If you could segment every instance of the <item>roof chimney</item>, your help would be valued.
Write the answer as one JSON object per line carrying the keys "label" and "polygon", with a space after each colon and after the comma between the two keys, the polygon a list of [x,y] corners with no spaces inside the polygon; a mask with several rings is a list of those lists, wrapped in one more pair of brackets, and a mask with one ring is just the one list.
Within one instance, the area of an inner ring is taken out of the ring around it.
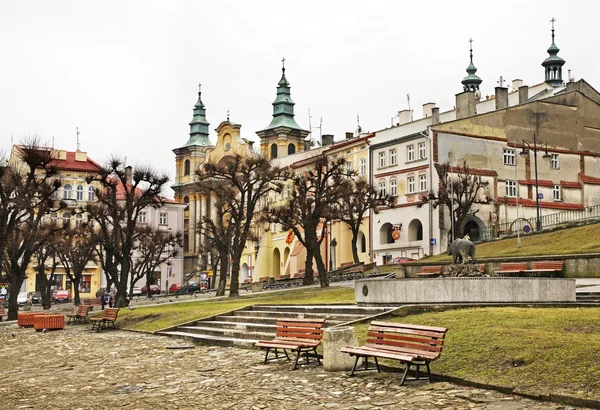
{"label": "roof chimney", "polygon": [[430,103],[423,104],[423,118],[431,117],[432,115],[432,110],[435,106],[435,103],[433,102],[428,102]]}
{"label": "roof chimney", "polygon": [[519,79],[515,79],[513,80],[512,81],[512,89],[516,91],[518,89],[522,86],[523,86],[523,80]]}
{"label": "roof chimney", "polygon": [[400,125],[411,122],[412,120],[412,110],[407,109],[398,112],[398,125]]}
{"label": "roof chimney", "polygon": [[500,87],[495,87],[495,100],[496,110],[498,110],[508,108],[508,88],[498,86]]}
{"label": "roof chimney", "polygon": [[523,104],[527,102],[528,98],[529,87],[527,85],[523,85],[518,88],[519,93],[519,104]]}
{"label": "roof chimney", "polygon": [[476,115],[476,93],[473,91],[465,91],[456,95],[456,119],[460,119]]}
{"label": "roof chimney", "polygon": [[439,115],[439,107],[433,107],[432,110],[432,125],[440,124],[438,123],[440,122]]}
{"label": "roof chimney", "polygon": [[321,146],[324,146],[333,145],[334,141],[334,135],[332,134],[325,134],[321,136]]}
{"label": "roof chimney", "polygon": [[354,135],[353,132],[347,132],[345,133],[346,139],[350,139],[353,138]]}

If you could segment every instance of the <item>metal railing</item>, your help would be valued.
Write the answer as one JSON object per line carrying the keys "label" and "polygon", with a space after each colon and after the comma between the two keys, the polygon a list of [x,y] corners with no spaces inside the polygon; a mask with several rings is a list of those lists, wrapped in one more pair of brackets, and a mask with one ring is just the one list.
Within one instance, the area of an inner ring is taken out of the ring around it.
{"label": "metal railing", "polygon": [[[536,223],[536,217],[531,218],[520,218],[511,222],[498,224],[470,230],[469,235],[472,242],[484,242],[504,237],[517,235],[517,232],[524,234],[535,232]],[[551,214],[545,215],[541,217],[541,230],[550,230],[560,226],[578,222],[591,222],[600,220],[600,205],[594,205],[581,210],[572,210]]]}

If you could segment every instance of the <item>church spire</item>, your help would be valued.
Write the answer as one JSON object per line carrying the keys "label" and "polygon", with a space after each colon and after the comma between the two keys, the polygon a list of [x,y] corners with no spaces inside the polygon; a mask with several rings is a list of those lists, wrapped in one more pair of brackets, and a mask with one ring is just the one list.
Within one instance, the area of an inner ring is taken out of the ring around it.
{"label": "church spire", "polygon": [[552,43],[547,51],[549,55],[543,62],[542,65],[545,70],[545,81],[549,84],[554,87],[558,87],[562,86],[563,82],[562,77],[562,67],[566,61],[557,55],[560,50],[556,45],[554,40],[555,34],[554,24],[556,20],[553,17],[550,21],[552,25]]}
{"label": "church spire", "polygon": [[282,75],[280,80],[278,83],[276,99],[272,104],[273,106],[273,117],[269,125],[264,130],[274,129],[280,127],[285,127],[304,131],[296,122],[294,118],[294,106],[295,104],[291,98],[291,94],[290,85],[285,75],[285,57],[282,60]]}
{"label": "church spire", "polygon": [[192,121],[189,123],[190,127],[190,136],[185,146],[189,146],[193,145],[200,146],[210,146],[212,145],[209,139],[209,123],[206,118],[206,110],[201,98],[201,84],[199,84],[198,99],[194,107],[193,113],[194,113]]}
{"label": "church spire", "polygon": [[479,86],[482,82],[481,78],[476,75],[477,69],[473,63],[473,53],[472,44],[473,40],[471,39],[469,40],[470,46],[470,63],[466,70],[468,74],[462,81],[464,91],[475,91],[479,90]]}

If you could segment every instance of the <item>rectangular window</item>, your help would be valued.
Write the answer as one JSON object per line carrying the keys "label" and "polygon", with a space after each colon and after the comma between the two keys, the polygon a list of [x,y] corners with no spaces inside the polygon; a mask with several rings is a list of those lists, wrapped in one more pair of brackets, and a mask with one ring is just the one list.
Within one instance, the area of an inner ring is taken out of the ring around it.
{"label": "rectangular window", "polygon": [[146,223],[147,221],[147,212],[143,211],[141,212],[139,212],[137,221],[140,223]]}
{"label": "rectangular window", "polygon": [[380,152],[379,155],[379,167],[382,168],[386,166],[386,163],[385,152]]}
{"label": "rectangular window", "polygon": [[556,170],[560,169],[559,156],[558,154],[551,154],[551,168]]}
{"label": "rectangular window", "polygon": [[397,181],[394,179],[393,178],[390,182],[390,195],[393,196],[397,196]]}
{"label": "rectangular window", "polygon": [[554,185],[553,190],[553,197],[554,201],[562,201],[561,185]]}
{"label": "rectangular window", "polygon": [[168,220],[167,217],[167,213],[160,213],[159,218],[159,224],[162,225],[167,225]]}
{"label": "rectangular window", "polygon": [[386,182],[384,181],[380,181],[379,184],[379,191],[380,195],[386,195]]}
{"label": "rectangular window", "polygon": [[396,149],[391,149],[390,152],[390,165],[394,165],[397,164],[397,153]]}
{"label": "rectangular window", "polygon": [[425,159],[427,158],[426,151],[426,145],[423,141],[423,143],[419,143],[418,147],[419,149],[419,158],[421,159]]}
{"label": "rectangular window", "polygon": [[360,175],[362,176],[366,176],[367,171],[367,167],[366,160],[365,158],[361,158],[360,161]]}
{"label": "rectangular window", "polygon": [[420,175],[419,176],[419,190],[422,192],[427,191],[427,176],[426,174],[422,174]]}
{"label": "rectangular window", "polygon": [[79,292],[82,293],[90,293],[91,291],[91,276],[87,275],[83,275],[79,284]]}
{"label": "rectangular window", "polygon": [[503,151],[503,164],[506,165],[515,165],[515,150],[506,148]]}
{"label": "rectangular window", "polygon": [[511,197],[516,197],[516,181],[512,180],[507,180],[506,183],[506,196]]}
{"label": "rectangular window", "polygon": [[415,192],[415,180],[414,176],[410,176],[412,177],[408,177],[407,182],[407,190],[409,194],[411,194]]}
{"label": "rectangular window", "polygon": [[408,145],[407,148],[407,161],[414,161],[415,159],[415,149],[414,145]]}

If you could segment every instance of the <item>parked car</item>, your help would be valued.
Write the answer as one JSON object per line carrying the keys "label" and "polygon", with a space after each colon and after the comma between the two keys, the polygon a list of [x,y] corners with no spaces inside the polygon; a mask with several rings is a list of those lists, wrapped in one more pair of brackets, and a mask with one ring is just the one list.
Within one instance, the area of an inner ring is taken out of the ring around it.
{"label": "parked car", "polygon": [[[160,294],[161,292],[160,288],[158,285],[152,284],[151,286],[150,284],[150,289],[149,293],[152,294]],[[142,295],[146,295],[148,292],[148,290],[146,286],[143,286],[141,289],[141,293]]]}
{"label": "parked car", "polygon": [[70,303],[71,301],[71,296],[70,291],[66,290],[57,290],[54,294],[54,295],[53,299],[54,303],[64,303],[62,302]]}
{"label": "parked car", "polygon": [[19,292],[17,296],[17,304],[19,305],[23,305],[27,302],[28,298],[28,293],[26,292]]}
{"label": "parked car", "polygon": [[198,281],[192,280],[189,281],[182,284],[179,290],[179,293],[186,293],[195,292],[200,290],[200,285]]}
{"label": "parked car", "polygon": [[31,298],[31,302],[36,304],[41,303],[42,298],[41,296],[41,292],[30,292],[29,294]]}
{"label": "parked car", "polygon": [[181,284],[173,283],[169,288],[169,292],[172,293],[178,293],[182,285]]}
{"label": "parked car", "polygon": [[[141,288],[137,287],[133,287],[131,293],[132,296],[138,296],[142,295],[142,291]],[[131,294],[130,293],[130,289],[127,289],[127,295]]]}

